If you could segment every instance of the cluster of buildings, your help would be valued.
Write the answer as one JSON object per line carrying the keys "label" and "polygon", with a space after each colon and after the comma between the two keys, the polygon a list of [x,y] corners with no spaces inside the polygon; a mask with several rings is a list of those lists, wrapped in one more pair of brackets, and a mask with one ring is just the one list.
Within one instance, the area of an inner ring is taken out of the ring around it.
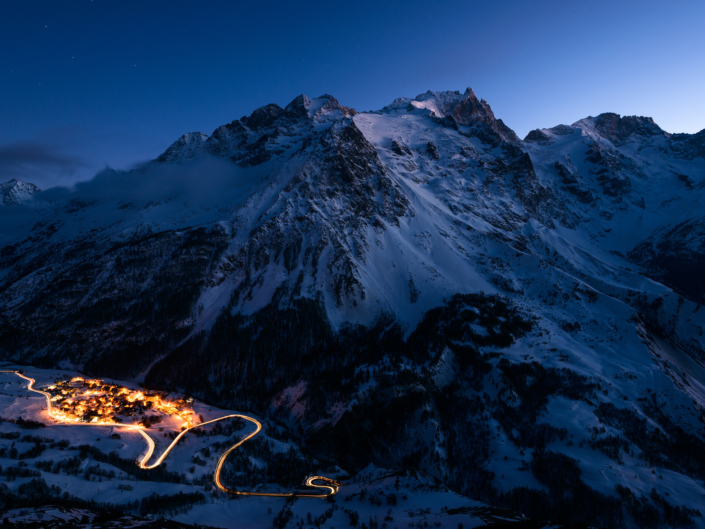
{"label": "cluster of buildings", "polygon": [[178,416],[191,427],[193,412],[189,409],[187,401],[182,399],[171,401],[165,400],[166,393],[138,391],[108,383],[97,379],[86,379],[76,377],[70,380],[60,381],[47,388],[51,396],[53,418],[68,422],[81,422],[101,424],[112,424],[126,422],[149,424],[150,413],[161,418],[161,414]]}

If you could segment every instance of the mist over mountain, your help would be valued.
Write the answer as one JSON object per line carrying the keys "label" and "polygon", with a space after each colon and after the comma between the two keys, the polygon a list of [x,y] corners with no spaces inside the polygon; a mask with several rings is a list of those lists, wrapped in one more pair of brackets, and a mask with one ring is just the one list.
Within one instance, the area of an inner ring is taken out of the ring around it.
{"label": "mist over mountain", "polygon": [[208,133],[186,132],[154,160],[130,171],[104,170],[88,182],[42,190],[14,179],[0,187],[0,355],[2,359],[143,382],[147,387],[182,391],[223,407],[255,411],[283,422],[302,444],[353,474],[369,466],[423,470],[460,494],[537,519],[604,527],[705,527],[701,511],[705,494],[705,284],[701,273],[705,266],[705,134],[670,134],[647,117],[606,114],[531,132],[522,140],[470,89],[398,98],[380,110],[360,113],[328,95],[296,97],[285,107],[269,104]]}

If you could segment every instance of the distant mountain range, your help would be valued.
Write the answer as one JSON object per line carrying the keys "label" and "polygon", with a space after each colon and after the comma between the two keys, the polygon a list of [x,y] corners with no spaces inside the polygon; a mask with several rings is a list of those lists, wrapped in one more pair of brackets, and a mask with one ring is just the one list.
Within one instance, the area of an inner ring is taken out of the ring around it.
{"label": "distant mountain range", "polygon": [[461,493],[535,517],[613,527],[705,524],[698,510],[705,494],[705,279],[705,134],[668,134],[649,118],[608,113],[548,129],[532,130],[522,141],[471,89],[399,98],[379,111],[357,112],[329,96],[298,96],[284,108],[272,103],[213,131],[185,133],[154,161],[130,172],[105,171],[75,188],[46,190],[15,180],[2,185],[0,219],[0,357],[48,366],[73,366],[96,375],[144,380],[147,385],[182,390],[227,407],[269,412],[289,424],[293,433],[346,468],[412,466],[433,474]]}

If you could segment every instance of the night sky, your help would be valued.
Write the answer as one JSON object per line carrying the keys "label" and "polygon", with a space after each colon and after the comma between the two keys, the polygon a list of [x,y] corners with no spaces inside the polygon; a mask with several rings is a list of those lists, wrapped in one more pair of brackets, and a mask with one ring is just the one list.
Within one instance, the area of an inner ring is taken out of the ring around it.
{"label": "night sky", "polygon": [[301,92],[311,96],[331,93],[343,104],[362,110],[378,109],[400,96],[412,97],[427,90],[463,90],[470,85],[521,138],[532,128],[548,127],[607,111],[650,116],[667,131],[693,133],[705,128],[705,1],[692,1],[392,1],[310,2],[162,1],[38,1],[1,1],[0,8],[0,183],[16,176],[44,187],[90,178],[103,165],[124,169],[159,155],[183,133],[198,130],[210,134],[213,129],[272,101],[283,106]]}

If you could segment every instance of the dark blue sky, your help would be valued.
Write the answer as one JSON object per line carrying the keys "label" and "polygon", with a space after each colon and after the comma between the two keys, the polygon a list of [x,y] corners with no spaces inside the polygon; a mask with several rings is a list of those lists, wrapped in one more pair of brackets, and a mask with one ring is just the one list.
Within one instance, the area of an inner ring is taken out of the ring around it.
{"label": "dark blue sky", "polygon": [[3,2],[0,27],[0,182],[17,176],[42,186],[88,178],[106,163],[119,169],[156,156],[183,133],[198,130],[206,133],[271,101],[283,106],[301,92],[314,97],[329,92],[342,103],[360,110],[378,109],[401,95],[412,97],[427,90],[464,90],[468,85],[489,102],[497,115],[522,137],[532,128],[547,127],[606,111],[652,116],[666,131],[693,133],[705,128],[705,2],[630,0],[592,1],[415,1],[285,2],[187,1],[24,0]]}

